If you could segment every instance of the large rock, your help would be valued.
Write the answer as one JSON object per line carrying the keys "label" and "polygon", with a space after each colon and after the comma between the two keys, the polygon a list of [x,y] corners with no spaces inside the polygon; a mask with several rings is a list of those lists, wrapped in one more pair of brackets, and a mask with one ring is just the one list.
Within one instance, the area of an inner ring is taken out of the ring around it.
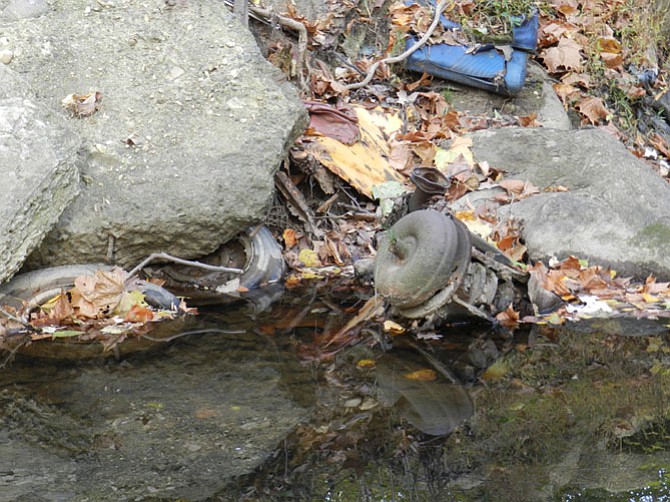
{"label": "large rock", "polygon": [[464,115],[485,115],[493,119],[501,115],[528,116],[535,113],[537,122],[545,128],[562,129],[568,130],[572,128],[571,121],[561,102],[553,88],[553,82],[545,70],[538,63],[529,62],[527,69],[527,76],[523,88],[518,95],[511,97],[499,95],[453,82],[449,82],[449,102],[452,107]]}
{"label": "large rock", "polygon": [[91,116],[69,119],[75,131],[85,139],[82,192],[30,260],[31,266],[105,260],[130,267],[152,252],[164,251],[187,258],[206,254],[254,222],[262,220],[273,196],[273,176],[287,148],[301,131],[307,118],[301,102],[289,87],[280,85],[280,75],[262,58],[251,34],[244,29],[220,1],[175,2],[174,8],[161,1],[121,0],[103,3],[72,0],[51,3],[51,10],[42,17],[0,24],[14,54],[11,64],[33,83],[44,102],[64,116],[60,101],[71,93],[102,92],[102,108]]}
{"label": "large rock", "polygon": [[670,186],[646,164],[629,153],[620,142],[601,130],[594,128],[571,131],[519,128],[481,131],[472,134],[475,157],[507,172],[506,177],[530,181],[541,189],[556,185],[567,186],[571,191],[538,194],[503,208],[503,212],[523,221],[523,233],[531,259],[543,259],[551,256],[564,257],[571,254],[592,260],[594,264],[611,265],[622,274],[643,277],[650,273],[670,280]]}
{"label": "large rock", "polygon": [[69,129],[64,119],[41,106],[26,82],[11,70],[0,64],[0,175],[2,179],[0,210],[0,282],[7,279],[17,271],[26,257],[41,241],[76,195],[78,174],[76,165],[79,140]]}

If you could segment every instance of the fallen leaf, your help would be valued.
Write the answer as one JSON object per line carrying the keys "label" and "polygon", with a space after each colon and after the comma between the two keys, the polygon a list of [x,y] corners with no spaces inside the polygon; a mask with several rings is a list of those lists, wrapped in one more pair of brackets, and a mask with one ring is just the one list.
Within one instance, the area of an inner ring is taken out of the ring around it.
{"label": "fallen leaf", "polygon": [[606,37],[599,37],[596,41],[596,47],[600,52],[604,52],[618,54],[622,52],[622,47],[619,41],[618,41],[613,37],[610,36]]}
{"label": "fallen leaf", "polygon": [[340,341],[346,334],[349,331],[360,324],[382,314],[384,310],[383,301],[377,296],[373,296],[364,304],[355,316],[351,319],[330,339],[326,345],[327,346]]}
{"label": "fallen leaf", "polygon": [[406,329],[401,325],[395,322],[390,320],[385,320],[383,326],[384,332],[391,334],[393,336],[397,336],[401,335],[406,332]]}
{"label": "fallen leaf", "polygon": [[466,162],[468,167],[473,168],[475,164],[474,160],[474,156],[471,148],[473,144],[472,139],[467,137],[459,136],[453,140],[448,150],[437,148],[434,159],[435,168],[436,167],[445,174],[449,175],[449,165],[462,158]]}
{"label": "fallen leaf", "polygon": [[352,145],[359,139],[359,133],[358,118],[354,109],[350,105],[340,104],[334,106],[324,103],[308,101],[305,104],[310,119],[309,128],[322,134],[348,145]]}
{"label": "fallen leaf", "polygon": [[92,318],[111,313],[117,306],[125,289],[125,280],[127,273],[118,267],[109,271],[97,270],[94,275],[87,275],[76,277],[74,283],[74,287],[70,290],[72,306],[76,309],[79,316]]}
{"label": "fallen leaf", "polygon": [[145,323],[154,320],[154,313],[146,307],[138,304],[134,304],[131,308],[126,315],[124,319],[125,322],[134,322]]}
{"label": "fallen leaf", "polygon": [[510,328],[516,327],[519,321],[519,313],[513,309],[511,304],[507,309],[501,312],[496,315],[496,319],[504,326]]}
{"label": "fallen leaf", "polygon": [[422,369],[403,374],[403,377],[409,380],[418,381],[434,381],[437,379],[437,375],[435,371],[431,369]]}
{"label": "fallen leaf", "polygon": [[605,63],[606,67],[611,69],[619,67],[623,63],[624,57],[623,59],[623,54],[617,54],[606,52],[601,52],[600,56],[604,63]]}
{"label": "fallen leaf", "polygon": [[296,245],[298,237],[297,232],[293,229],[288,228],[283,231],[282,237],[286,248],[288,250],[292,248]]}
{"label": "fallen leaf", "polygon": [[593,125],[598,124],[601,120],[605,120],[611,113],[605,106],[601,98],[595,97],[588,97],[581,100],[575,105],[575,109],[578,111]]}
{"label": "fallen leaf", "polygon": [[537,119],[538,116],[536,112],[534,112],[526,116],[523,116],[519,117],[519,122],[522,127],[538,127],[541,125],[540,124]]}
{"label": "fallen leaf", "polygon": [[72,337],[79,336],[83,334],[84,333],[80,331],[68,330],[57,330],[52,333],[51,336],[53,339],[62,338],[67,338]]}
{"label": "fallen leaf", "polygon": [[89,116],[98,111],[101,105],[102,97],[102,93],[98,91],[83,95],[71,94],[65,97],[61,102],[62,106],[69,111],[75,116],[81,118]]}
{"label": "fallen leaf", "polygon": [[354,106],[358,119],[360,131],[360,140],[350,146],[328,137],[317,137],[305,143],[305,148],[312,156],[336,175],[348,182],[358,191],[365,196],[372,198],[372,187],[391,180],[402,182],[406,179],[389,164],[390,147],[389,142],[390,136],[402,127],[402,122],[397,114],[383,111],[381,109],[367,110],[361,106]]}
{"label": "fallen leaf", "polygon": [[360,369],[372,368],[376,366],[376,361],[371,359],[362,359],[357,362],[357,367]]}
{"label": "fallen leaf", "polygon": [[119,302],[115,308],[112,313],[119,316],[124,316],[131,310],[133,306],[137,305],[146,306],[145,297],[143,293],[137,290],[131,291],[124,291],[121,295]]}
{"label": "fallen leaf", "polygon": [[320,267],[321,263],[318,257],[318,255],[314,250],[308,249],[302,249],[299,254],[298,259],[304,266],[309,267]]}
{"label": "fallen leaf", "polygon": [[561,38],[556,46],[547,48],[540,52],[539,56],[544,62],[550,72],[555,73],[559,73],[572,70],[576,71],[580,71],[582,67],[581,45],[569,38]]}

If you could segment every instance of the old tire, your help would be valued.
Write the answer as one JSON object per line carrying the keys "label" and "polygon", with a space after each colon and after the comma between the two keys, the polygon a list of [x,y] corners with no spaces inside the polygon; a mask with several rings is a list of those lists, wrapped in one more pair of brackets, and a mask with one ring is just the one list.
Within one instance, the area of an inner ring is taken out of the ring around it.
{"label": "old tire", "polygon": [[[0,305],[7,305],[16,309],[21,316],[26,316],[35,308],[57,295],[64,289],[68,289],[74,286],[75,278],[82,275],[90,275],[99,270],[110,270],[114,267],[103,264],[78,264],[52,267],[32,271],[16,276],[0,287]],[[139,281],[138,289],[144,293],[148,303],[161,308],[176,308],[179,302],[177,298],[166,290],[156,285]]]}

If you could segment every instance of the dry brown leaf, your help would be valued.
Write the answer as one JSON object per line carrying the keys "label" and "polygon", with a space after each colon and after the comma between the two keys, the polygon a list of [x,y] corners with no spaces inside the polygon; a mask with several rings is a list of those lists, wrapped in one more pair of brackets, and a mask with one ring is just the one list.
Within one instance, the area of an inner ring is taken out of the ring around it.
{"label": "dry brown leaf", "polygon": [[580,71],[582,67],[582,59],[581,52],[582,46],[573,40],[568,38],[561,38],[556,46],[547,48],[541,52],[539,56],[544,62],[550,72],[555,73],[560,73],[571,70]]}
{"label": "dry brown leaf", "polygon": [[357,314],[344,325],[332,338],[326,345],[326,347],[336,342],[339,342],[346,333],[360,324],[382,314],[384,310],[384,304],[380,297],[376,296],[372,296],[361,308]]}
{"label": "dry brown leaf", "polygon": [[586,119],[590,123],[594,125],[598,124],[601,120],[605,120],[611,113],[605,106],[602,99],[597,97],[586,97],[578,102],[575,106],[575,109],[581,113]]}
{"label": "dry brown leaf", "polygon": [[298,238],[297,232],[294,229],[288,228],[283,231],[282,237],[285,245],[285,249],[288,250],[292,248],[296,245]]}
{"label": "dry brown leaf", "polygon": [[102,98],[102,93],[98,91],[83,95],[71,94],[63,99],[61,103],[63,107],[71,112],[75,116],[81,118],[92,115],[100,109]]}
{"label": "dry brown leaf", "polygon": [[606,52],[602,52],[600,55],[603,61],[607,67],[611,69],[619,67],[623,62],[623,54],[617,53],[618,54]]}
{"label": "dry brown leaf", "polygon": [[512,304],[507,309],[501,312],[496,315],[496,319],[504,326],[510,328],[516,327],[519,322],[519,313],[513,309]]}
{"label": "dry brown leaf", "polygon": [[562,83],[555,83],[553,87],[557,95],[565,105],[569,104],[572,98],[580,95],[579,90],[574,86],[570,84]]}
{"label": "dry brown leaf", "polygon": [[534,112],[526,116],[519,117],[519,124],[524,127],[539,127],[540,123],[538,122],[537,117],[538,116],[536,112]]}
{"label": "dry brown leaf", "polygon": [[96,317],[111,312],[118,304],[125,289],[125,281],[127,274],[125,271],[118,267],[108,271],[99,270],[93,275],[86,275],[75,278],[75,285],[70,292],[71,294],[71,303],[74,308],[78,310],[78,315],[85,317]]}
{"label": "dry brown leaf", "polygon": [[570,33],[575,31],[577,28],[573,25],[557,19],[550,21],[542,26],[539,31],[539,43],[541,47],[546,47],[551,46]]}
{"label": "dry brown leaf", "polygon": [[620,54],[622,51],[622,47],[619,41],[613,37],[609,36],[605,37],[599,37],[596,41],[596,47],[600,52],[604,52],[616,54]]}
{"label": "dry brown leaf", "polygon": [[567,84],[579,87],[583,89],[589,89],[591,86],[591,80],[590,75],[582,73],[569,72],[561,77],[561,83]]}
{"label": "dry brown leaf", "polygon": [[393,142],[390,148],[389,165],[394,169],[398,171],[403,171],[411,167],[413,159],[413,152],[410,144],[406,142]]}

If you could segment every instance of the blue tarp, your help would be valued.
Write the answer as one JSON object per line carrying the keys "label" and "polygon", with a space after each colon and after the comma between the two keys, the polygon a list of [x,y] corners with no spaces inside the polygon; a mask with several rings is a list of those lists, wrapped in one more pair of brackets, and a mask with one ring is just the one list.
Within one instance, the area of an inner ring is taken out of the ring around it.
{"label": "blue tarp", "polygon": [[[507,62],[504,54],[493,45],[477,46],[439,44],[425,45],[416,51],[407,59],[406,66],[409,70],[423,72],[467,85],[506,95],[514,95],[522,89],[526,76],[528,53],[536,50],[539,24],[538,13],[534,12],[527,17],[518,19],[519,25],[512,29],[511,56]],[[460,30],[460,25],[442,16],[441,22],[445,29]],[[409,39],[406,47],[413,45],[416,40]]]}

